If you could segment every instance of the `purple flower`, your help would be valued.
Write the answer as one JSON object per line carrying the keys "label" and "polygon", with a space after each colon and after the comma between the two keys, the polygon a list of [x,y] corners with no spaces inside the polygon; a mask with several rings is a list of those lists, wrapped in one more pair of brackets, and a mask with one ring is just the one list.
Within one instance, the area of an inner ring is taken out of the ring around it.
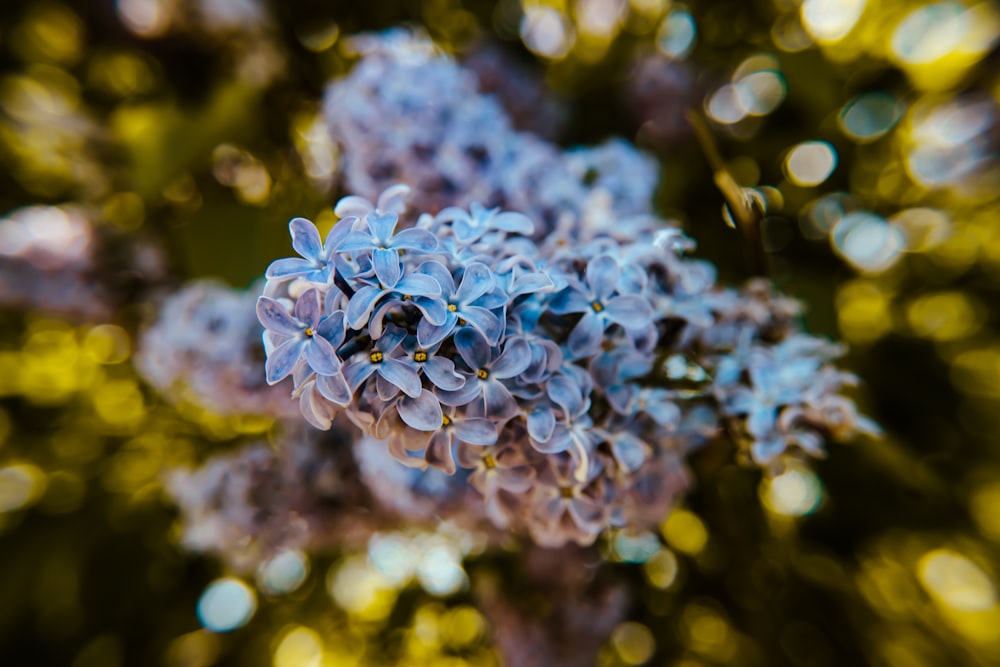
{"label": "purple flower", "polygon": [[574,477],[579,480],[587,477],[593,450],[601,440],[593,428],[593,420],[588,414],[591,403],[584,388],[566,373],[558,373],[547,382],[547,393],[551,402],[558,406],[560,414],[557,416],[551,405],[542,405],[527,416],[527,424],[532,446],[538,451],[545,454],[557,454],[568,450],[576,465]]}
{"label": "purple flower", "polygon": [[295,304],[293,318],[278,301],[264,296],[259,297],[257,303],[257,317],[266,330],[288,337],[269,353],[265,367],[267,383],[274,384],[291,374],[299,360],[304,357],[307,364],[312,370],[320,374],[333,375],[340,371],[341,363],[334,350],[343,342],[344,331],[338,326],[338,319],[333,317],[321,318],[321,305],[318,289],[310,288],[299,297]]}
{"label": "purple flower", "polygon": [[591,355],[599,350],[605,331],[610,324],[617,324],[629,330],[638,331],[647,327],[652,320],[652,308],[645,298],[631,294],[612,296],[617,290],[621,270],[616,260],[607,254],[592,258],[586,268],[584,284],[579,281],[555,295],[548,308],[555,314],[585,313],[569,335],[567,346],[571,354],[577,358]]}
{"label": "purple flower", "polygon": [[391,397],[397,387],[413,399],[420,395],[422,388],[418,374],[411,364],[398,358],[404,353],[398,349],[405,336],[405,331],[391,324],[369,352],[359,353],[343,366],[343,374],[351,391],[355,392],[359,386],[374,374],[382,381],[377,384],[378,396],[384,400]]}
{"label": "purple flower", "polygon": [[477,240],[489,231],[496,230],[530,236],[534,230],[534,225],[531,220],[521,213],[509,212],[500,212],[500,208],[486,209],[477,203],[472,203],[469,211],[456,207],[448,207],[440,211],[435,218],[437,222],[450,222],[456,239],[461,243],[468,244]]}
{"label": "purple flower", "polygon": [[438,395],[443,404],[459,406],[470,404],[470,415],[500,420],[508,419],[519,413],[517,402],[501,380],[515,377],[524,371],[531,362],[530,351],[526,342],[518,337],[508,339],[502,353],[494,357],[494,351],[476,331],[462,328],[454,337],[456,347],[461,357],[472,371],[462,388],[454,391],[439,391]]}
{"label": "purple flower", "polygon": [[290,221],[289,226],[293,247],[303,258],[287,258],[274,261],[266,270],[266,279],[278,282],[299,278],[324,285],[329,283],[335,270],[335,254],[341,244],[350,233],[357,219],[352,217],[344,218],[334,225],[327,235],[326,240],[321,242],[318,230],[312,222],[304,218],[296,217]]}
{"label": "purple flower", "polygon": [[492,271],[485,264],[474,262],[465,267],[460,286],[456,287],[451,272],[439,262],[429,261],[421,265],[420,271],[434,279],[439,285],[447,310],[444,322],[438,325],[426,318],[418,324],[417,335],[419,344],[424,347],[429,347],[445,339],[460,324],[467,324],[480,332],[489,345],[496,345],[503,334],[504,328],[503,322],[487,308],[476,303],[493,290],[495,283]]}
{"label": "purple flower", "polygon": [[393,233],[398,220],[398,215],[394,213],[382,213],[374,210],[365,216],[368,229],[353,232],[344,239],[339,248],[341,252],[349,253],[356,252],[371,252],[377,272],[380,265],[384,268],[391,265],[399,266],[399,251],[404,250],[420,251],[426,253],[434,251],[438,246],[437,238],[430,232],[420,229],[405,229],[397,233]]}
{"label": "purple flower", "polygon": [[453,406],[446,413],[442,411],[437,401],[429,391],[425,390],[417,399],[404,399],[399,402],[397,408],[401,419],[409,425],[423,432],[418,436],[411,436],[406,446],[408,450],[424,450],[424,459],[429,465],[449,474],[454,474],[457,470],[454,453],[455,444],[460,442],[479,447],[489,446],[495,444],[498,436],[496,424],[488,419],[464,416]]}
{"label": "purple flower", "polygon": [[[366,325],[372,317],[372,312],[379,300],[385,296],[395,294],[403,298],[392,302],[404,303],[409,298],[419,308],[428,322],[440,322],[446,319],[446,304],[438,297],[441,293],[441,289],[437,281],[430,277],[419,273],[404,274],[395,251],[391,251],[389,256],[376,254],[374,258],[374,272],[377,283],[362,286],[351,297],[346,310],[348,325],[353,329],[359,330]],[[384,306],[378,309],[378,316],[371,324],[373,338],[381,336],[382,320],[387,310]]]}

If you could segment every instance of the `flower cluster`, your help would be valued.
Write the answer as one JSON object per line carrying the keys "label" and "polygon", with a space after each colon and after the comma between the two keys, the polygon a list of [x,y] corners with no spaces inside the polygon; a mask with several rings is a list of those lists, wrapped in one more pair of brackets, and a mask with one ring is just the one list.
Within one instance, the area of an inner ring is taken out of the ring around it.
{"label": "flower cluster", "polygon": [[252,311],[257,292],[233,290],[211,281],[191,282],[164,299],[155,321],[144,330],[138,342],[135,367],[147,382],[173,402],[187,401],[204,407],[220,415],[267,415],[281,418],[295,415],[298,410],[283,387],[268,387],[261,376],[260,367],[264,354],[260,336],[262,331]]}
{"label": "flower cluster", "polygon": [[561,227],[542,242],[533,241],[534,223],[525,215],[475,205],[420,214],[414,228],[397,228],[408,187],[396,184],[372,202],[357,196],[344,197],[334,208],[340,219],[323,239],[312,222],[298,217],[290,223],[292,243],[300,257],[274,261],[256,311],[265,331],[267,382],[276,383],[291,375],[303,417],[318,428],[328,428],[340,411],[404,465],[462,475],[483,497],[486,515],[498,526],[527,531],[539,545],[590,544],[606,526],[647,525],[661,519],[686,484],[683,456],[728,425],[745,435],[751,457],[769,465],[791,450],[819,454],[822,435],[850,430],[858,424],[852,404],[835,394],[849,378],[825,364],[837,349],[793,329],[794,305],[753,284],[744,293],[715,288],[712,265],[683,257],[692,244],[680,231],[650,217],[597,217]]}
{"label": "flower cluster", "polygon": [[350,41],[362,58],[349,74],[329,85],[323,108],[332,139],[341,147],[346,189],[370,199],[398,181],[412,186],[415,209],[435,213],[448,206],[477,204],[520,211],[535,221],[535,238],[540,238],[568,218],[577,219],[594,206],[594,196],[612,195],[609,203],[618,215],[651,214],[652,195],[659,176],[655,161],[622,141],[612,141],[603,146],[565,151],[537,136],[512,129],[508,114],[495,96],[481,92],[475,74],[439,51],[426,37],[398,29],[375,35],[362,35]]}
{"label": "flower cluster", "polygon": [[98,271],[97,252],[97,236],[86,211],[82,206],[31,206],[15,210],[0,221],[0,304],[31,308],[50,313],[97,321],[109,319],[113,304],[112,293],[95,277]]}

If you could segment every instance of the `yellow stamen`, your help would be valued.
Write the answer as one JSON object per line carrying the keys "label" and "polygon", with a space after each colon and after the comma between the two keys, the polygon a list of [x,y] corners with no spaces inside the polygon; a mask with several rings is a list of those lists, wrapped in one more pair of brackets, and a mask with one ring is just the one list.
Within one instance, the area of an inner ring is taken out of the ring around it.
{"label": "yellow stamen", "polygon": [[304,332],[304,334],[308,337],[313,337],[315,333],[313,329],[311,328],[306,328]]}
{"label": "yellow stamen", "polygon": [[565,486],[560,488],[560,493],[561,497],[565,499],[569,499],[574,497],[574,492],[572,487]]}
{"label": "yellow stamen", "polygon": [[383,360],[383,353],[380,351],[374,351],[370,353],[370,361],[373,363],[381,363]]}
{"label": "yellow stamen", "polygon": [[481,369],[477,371],[477,377],[482,380],[484,380],[488,378],[488,373],[485,369]]}
{"label": "yellow stamen", "polygon": [[457,309],[457,305],[453,304],[448,304],[447,309],[451,312],[456,312],[458,308]]}
{"label": "yellow stamen", "polygon": [[413,297],[410,295],[403,294],[402,299],[404,301],[411,301]]}
{"label": "yellow stamen", "polygon": [[448,416],[444,415],[442,415],[442,426],[449,426],[452,422],[452,421]]}
{"label": "yellow stamen", "polygon": [[494,458],[490,455],[483,456],[483,463],[487,469],[494,469],[496,466],[496,462]]}
{"label": "yellow stamen", "polygon": [[427,361],[428,357],[427,353],[423,351],[417,351],[414,355],[414,360],[417,362],[423,362]]}
{"label": "yellow stamen", "polygon": [[594,312],[601,312],[604,308],[602,304],[600,302],[595,300],[590,304]]}

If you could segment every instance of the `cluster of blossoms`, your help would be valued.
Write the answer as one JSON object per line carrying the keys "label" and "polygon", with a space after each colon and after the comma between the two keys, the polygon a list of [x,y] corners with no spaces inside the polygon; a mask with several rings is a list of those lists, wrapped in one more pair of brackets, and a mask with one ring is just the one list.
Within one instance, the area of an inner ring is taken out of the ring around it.
{"label": "cluster of blossoms", "polygon": [[84,207],[69,206],[34,206],[17,209],[0,221],[0,304],[22,307],[28,306],[48,313],[66,315],[88,320],[107,320],[113,307],[111,293],[95,278],[98,272],[96,232]]}
{"label": "cluster of blossoms", "polygon": [[272,384],[291,376],[303,416],[314,426],[327,429],[340,411],[369,436],[368,447],[383,447],[402,464],[454,475],[458,470],[483,497],[485,513],[497,526],[526,530],[539,545],[590,544],[606,526],[647,525],[661,519],[686,482],[682,458],[725,426],[745,442],[753,459],[766,466],[792,449],[818,454],[823,435],[851,430],[860,423],[851,403],[835,394],[849,378],[824,363],[837,351],[827,343],[793,331],[794,305],[752,283],[744,293],[716,288],[712,265],[682,256],[693,245],[682,233],[650,217],[605,216],[557,229],[542,242],[533,241],[534,225],[526,215],[475,206],[420,214],[413,228],[396,229],[408,187],[390,187],[373,203],[356,195],[342,199],[334,209],[340,218],[323,240],[314,224],[300,217],[290,223],[293,246],[302,257],[276,260],[268,269],[265,291],[256,310],[265,330],[266,378]]}
{"label": "cluster of blossoms", "polygon": [[268,387],[259,371],[265,352],[261,342],[261,328],[254,315],[253,306],[258,292],[234,290],[210,281],[195,281],[164,298],[155,321],[145,329],[138,342],[135,367],[145,380],[171,401],[197,404],[221,415],[267,415],[280,418],[298,414],[284,387]]}
{"label": "cluster of blossoms", "polygon": [[469,206],[473,203],[519,211],[533,219],[537,239],[568,219],[577,220],[595,206],[594,193],[610,194],[619,214],[651,214],[652,195],[658,180],[657,163],[620,140],[593,148],[578,148],[565,151],[533,134],[515,131],[497,97],[483,92],[475,74],[439,51],[428,39],[401,29],[353,38],[350,42],[362,57],[348,75],[331,83],[325,96],[324,111],[331,138],[340,146],[346,190],[371,199],[398,181],[412,186],[414,209],[436,213],[447,206]]}

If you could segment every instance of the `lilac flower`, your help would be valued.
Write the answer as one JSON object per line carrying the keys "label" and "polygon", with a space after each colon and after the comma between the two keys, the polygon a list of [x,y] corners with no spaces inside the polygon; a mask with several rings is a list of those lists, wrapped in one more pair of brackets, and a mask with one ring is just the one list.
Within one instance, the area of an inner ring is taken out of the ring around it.
{"label": "lilac flower", "polygon": [[620,271],[617,261],[609,255],[600,255],[589,261],[586,268],[585,281],[569,287],[556,295],[550,305],[550,310],[556,314],[585,313],[570,334],[567,343],[568,350],[577,358],[590,355],[599,349],[605,331],[610,324],[618,324],[630,330],[641,330],[651,322],[652,310],[648,301],[640,296],[632,295],[611,296],[617,291]]}
{"label": "lilac flower", "polygon": [[747,431],[756,438],[763,438],[772,431],[779,407],[800,402],[803,395],[803,390],[798,373],[790,374],[775,365],[771,359],[762,355],[755,355],[748,370],[753,388],[738,385],[728,391],[724,404],[727,413],[738,415],[747,414]]}
{"label": "lilac flower", "polygon": [[554,454],[569,451],[576,464],[574,475],[575,479],[584,479],[588,475],[593,450],[601,439],[593,429],[594,423],[588,413],[591,403],[583,387],[568,374],[560,373],[553,376],[547,383],[548,398],[561,409],[558,418],[550,406],[543,406],[528,415],[527,424],[532,446],[541,453]]}
{"label": "lilac flower", "polygon": [[335,254],[341,244],[350,233],[357,219],[352,217],[342,218],[329,232],[325,240],[321,242],[318,230],[312,221],[297,216],[288,223],[293,247],[302,257],[275,260],[268,268],[266,274],[267,279],[278,282],[299,278],[315,283],[324,285],[329,283],[335,270]]}
{"label": "lilac flower", "polygon": [[[399,215],[392,213],[380,213],[374,210],[365,216],[368,229],[352,232],[342,242],[340,248],[341,252],[371,252],[376,273],[381,266],[382,271],[398,272],[399,262],[399,251],[404,250],[420,251],[425,253],[434,251],[438,245],[437,238],[428,231],[419,229],[406,229],[394,234]],[[388,269],[393,265],[398,268],[392,270]]]}
{"label": "lilac flower", "polygon": [[[419,308],[428,322],[440,322],[446,320],[446,304],[437,298],[441,293],[441,288],[437,281],[428,276],[417,273],[404,274],[395,251],[388,251],[390,256],[380,255],[380,251],[376,250],[374,269],[377,284],[367,284],[359,288],[349,301],[346,312],[348,325],[353,329],[360,329],[368,324],[377,303],[385,296],[395,294],[404,298],[431,297],[414,299],[414,305]],[[374,337],[381,335],[382,319],[386,310],[380,307],[379,316],[372,325],[375,329]],[[384,261],[377,260],[380,256]]]}
{"label": "lilac flower", "polygon": [[496,345],[503,333],[503,322],[487,308],[477,304],[479,300],[492,291],[495,284],[493,274],[487,266],[477,262],[467,265],[462,276],[461,283],[457,288],[449,270],[438,262],[430,261],[420,265],[420,271],[434,279],[439,284],[447,312],[443,323],[437,324],[426,318],[419,323],[417,330],[417,340],[422,347],[430,347],[445,339],[459,324],[468,324],[480,333],[489,345]]}
{"label": "lilac flower", "polygon": [[441,403],[458,406],[471,404],[469,408],[471,415],[501,420],[509,419],[519,412],[517,403],[509,390],[501,381],[516,376],[524,371],[531,362],[528,344],[521,338],[509,338],[501,354],[495,356],[494,351],[478,333],[470,329],[462,329],[454,337],[456,347],[462,358],[472,371],[463,388],[453,391],[438,391]]}
{"label": "lilac flower", "polygon": [[456,459],[462,468],[473,469],[468,482],[484,496],[487,515],[497,526],[505,527],[510,523],[514,510],[511,498],[529,492],[536,477],[535,469],[515,445],[498,445],[483,447],[460,442],[456,449]]}
{"label": "lilac flower", "polygon": [[[405,336],[405,331],[391,324],[382,337],[377,340],[370,351],[358,353],[344,365],[343,374],[352,392],[356,391],[359,386],[374,374],[384,382],[401,390],[408,396],[415,398],[421,393],[422,388],[418,374],[411,364],[398,358],[402,352],[398,349]],[[379,389],[380,396],[387,398],[382,395],[386,388],[384,383]]]}
{"label": "lilac flower", "polygon": [[434,345],[424,349],[418,345],[413,337],[408,337],[403,346],[408,350],[414,367],[421,373],[438,389],[453,391],[461,388],[465,383],[464,376],[456,372],[455,365],[452,360],[438,353],[441,344]]}
{"label": "lilac flower", "polygon": [[533,488],[531,533],[541,545],[560,545],[569,539],[583,545],[590,545],[601,531],[605,518],[605,506],[600,500],[601,494],[595,483],[601,471],[600,466],[593,466],[585,479],[579,480],[570,472],[572,465],[568,457],[552,457],[548,459],[549,464]]}
{"label": "lilac flower", "polygon": [[[494,445],[498,436],[496,424],[488,419],[464,416],[457,408],[451,407],[445,414],[429,391],[425,390],[417,399],[403,399],[398,405],[400,417],[408,424],[424,432],[417,436],[410,437],[405,449],[424,451],[424,459],[429,465],[449,474],[454,474],[457,469],[455,461],[454,450],[455,445],[460,442],[479,447]],[[437,419],[436,426],[430,423],[436,412]]]}
{"label": "lilac flower", "polygon": [[336,318],[321,318],[320,296],[317,289],[311,288],[299,297],[295,304],[293,318],[280,303],[268,297],[260,296],[257,303],[257,314],[262,325],[268,330],[288,338],[269,353],[265,367],[267,383],[274,384],[291,374],[299,360],[303,357],[310,368],[320,374],[332,375],[340,372],[341,362],[334,350],[343,342],[343,330],[338,328]]}
{"label": "lilac flower", "polygon": [[489,231],[496,230],[528,236],[533,232],[534,226],[530,219],[523,214],[511,212],[501,212],[499,207],[486,209],[477,203],[472,203],[469,211],[456,207],[448,207],[439,212],[436,217],[437,222],[451,222],[453,232],[457,240],[463,244],[468,244],[477,240]]}

